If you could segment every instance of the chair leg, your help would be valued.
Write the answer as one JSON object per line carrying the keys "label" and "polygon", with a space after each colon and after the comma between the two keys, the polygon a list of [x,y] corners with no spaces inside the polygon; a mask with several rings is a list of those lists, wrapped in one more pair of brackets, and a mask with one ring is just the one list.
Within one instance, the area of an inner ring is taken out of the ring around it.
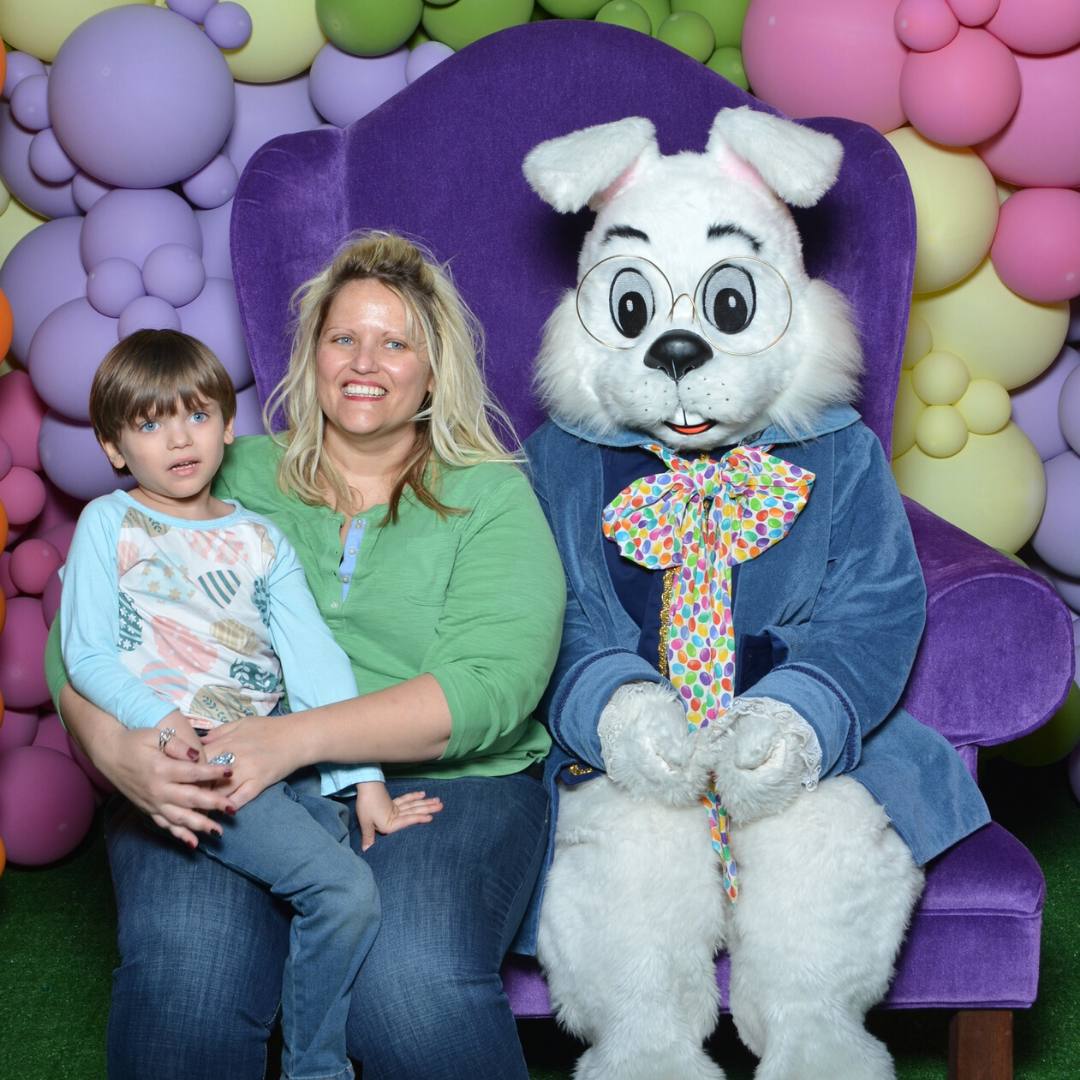
{"label": "chair leg", "polygon": [[1013,1080],[1013,1013],[1009,1010],[987,1010],[959,1010],[951,1020],[949,1038],[949,1080]]}

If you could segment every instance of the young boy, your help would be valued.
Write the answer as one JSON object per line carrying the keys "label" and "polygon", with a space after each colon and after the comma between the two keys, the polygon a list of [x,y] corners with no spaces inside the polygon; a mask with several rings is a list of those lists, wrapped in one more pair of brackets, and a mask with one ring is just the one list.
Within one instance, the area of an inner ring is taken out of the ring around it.
{"label": "young boy", "polygon": [[[138,486],[94,500],[82,512],[65,568],[61,610],[62,650],[70,681],[79,693],[129,727],[157,727],[162,750],[172,736],[199,747],[198,733],[233,720],[280,711],[284,679],[293,711],[356,697],[352,668],[319,613],[294,550],[273,522],[211,496],[211,484],[233,432],[236,399],[231,380],[216,357],[193,337],[170,331],[138,331],[112,349],[100,366],[91,389],[90,411],[95,433],[117,473],[132,475]],[[377,765],[306,769],[260,793],[197,849],[265,886],[296,909],[283,981],[283,1075],[291,1079],[352,1077],[344,1043],[349,991],[379,926],[379,902],[371,871],[350,849],[347,806],[324,797],[357,784],[357,813],[383,832],[430,820],[441,804],[413,793],[392,804]]]}

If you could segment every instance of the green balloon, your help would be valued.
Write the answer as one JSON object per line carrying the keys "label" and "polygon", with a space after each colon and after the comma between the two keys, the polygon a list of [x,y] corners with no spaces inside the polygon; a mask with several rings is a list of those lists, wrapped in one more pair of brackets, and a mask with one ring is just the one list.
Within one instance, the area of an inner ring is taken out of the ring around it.
{"label": "green balloon", "polygon": [[714,33],[716,48],[741,46],[742,29],[750,0],[671,0],[672,12],[691,11],[699,13],[709,21]]}
{"label": "green balloon", "polygon": [[431,41],[432,39],[422,26],[418,26],[415,32],[405,45],[411,50],[422,44]]}
{"label": "green balloon", "polygon": [[651,34],[651,22],[648,14],[642,6],[634,0],[610,0],[599,11],[594,20],[621,26],[647,34]]}
{"label": "green balloon", "polygon": [[1002,747],[1002,756],[1015,763],[1028,766],[1044,766],[1058,761],[1068,755],[1080,739],[1080,687],[1074,682],[1063,705],[1045,725],[1028,735]]}
{"label": "green balloon", "polygon": [[343,51],[362,57],[372,57],[389,53],[407,42],[419,25],[423,10],[423,0],[394,0],[393,4],[381,0],[316,0],[315,6],[318,23],[331,42]]}
{"label": "green balloon", "polygon": [[434,40],[442,42],[457,51],[485,36],[510,27],[528,22],[533,10],[533,0],[456,0],[448,6],[433,6],[425,4],[422,19],[423,27]]}
{"label": "green balloon", "polygon": [[651,36],[657,37],[661,24],[671,15],[671,7],[670,0],[637,0],[637,3],[648,13],[651,24]]}
{"label": "green balloon", "polygon": [[749,91],[749,86],[744,67],[740,49],[733,47],[723,47],[715,50],[711,56],[706,62],[706,66],[729,81],[745,90]]}
{"label": "green balloon", "polygon": [[592,19],[603,5],[604,0],[538,0],[539,4],[552,15],[561,18],[577,18]]}
{"label": "green balloon", "polygon": [[714,52],[714,34],[707,20],[700,14],[690,11],[684,11],[671,14],[661,25],[657,36],[660,40],[699,61],[704,63]]}
{"label": "green balloon", "polygon": [[456,0],[425,0],[425,3],[434,6],[447,6],[452,3],[456,2]]}
{"label": "green balloon", "polygon": [[534,8],[529,21],[531,22],[548,21],[555,18],[537,3]]}

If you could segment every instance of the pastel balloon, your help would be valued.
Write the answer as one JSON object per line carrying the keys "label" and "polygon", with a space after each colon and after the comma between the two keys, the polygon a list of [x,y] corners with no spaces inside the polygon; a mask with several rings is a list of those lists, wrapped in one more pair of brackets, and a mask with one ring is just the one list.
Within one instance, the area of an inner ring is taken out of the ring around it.
{"label": "pastel balloon", "polygon": [[30,131],[37,132],[50,126],[47,101],[48,78],[45,73],[27,76],[17,83],[9,96],[12,116],[18,124]]}
{"label": "pastel balloon", "polygon": [[62,581],[58,571],[54,571],[46,583],[42,593],[43,616],[47,625],[50,629],[60,606],[62,587]]}
{"label": "pastel balloon", "polygon": [[[1055,589],[1069,607],[1075,612],[1080,610],[1080,579],[1048,571],[1048,578]],[[1074,641],[1076,636],[1077,623],[1074,618]]]}
{"label": "pastel balloon", "polygon": [[7,601],[7,619],[4,631],[0,636],[0,691],[6,706],[17,710],[37,708],[50,699],[44,672],[43,662],[47,631],[39,598],[19,596]]}
{"label": "pastel balloon", "polygon": [[29,162],[31,169],[38,178],[45,182],[61,184],[72,181],[78,170],[60,145],[52,129],[48,128],[37,133],[31,141],[29,151]]}
{"label": "pastel balloon", "polygon": [[20,542],[13,550],[9,571],[12,581],[22,593],[33,596],[41,596],[50,577],[63,562],[60,552],[51,544],[41,539],[28,539]]}
{"label": "pastel balloon", "polygon": [[60,718],[55,712],[42,716],[39,722],[38,730],[32,745],[46,747],[73,758],[68,741],[68,737]]}
{"label": "pastel balloon", "polygon": [[314,129],[323,122],[311,102],[306,74],[282,82],[264,85],[237,83],[235,87],[236,104],[234,124],[225,147],[225,152],[234,164],[238,172],[242,170],[253,153],[272,138],[285,134]]}
{"label": "pastel balloon", "polygon": [[25,371],[13,370],[0,377],[0,429],[11,452],[14,465],[38,472],[42,467],[37,444],[40,427],[47,408],[35,392],[29,375]]}
{"label": "pastel balloon", "polygon": [[71,189],[71,183],[50,183],[43,180],[30,168],[29,153],[35,133],[20,126],[11,115],[10,105],[3,102],[0,106],[0,176],[8,190],[29,209],[47,218],[67,217],[79,213]]}
{"label": "pastel balloon", "polygon": [[76,28],[60,48],[49,77],[49,111],[55,133],[68,154],[82,169],[106,183],[135,188],[156,188],[181,181],[205,166],[224,144],[233,120],[233,80],[222,53],[196,25],[169,10],[148,6],[127,6],[99,13]]}
{"label": "pastel balloon", "polygon": [[[16,51],[7,54],[2,96],[10,100],[13,96],[16,88],[22,81],[33,76],[45,76],[47,71],[44,64],[37,57],[21,51]],[[2,12],[6,0],[0,0],[0,12]]]}
{"label": "pastel balloon", "polygon": [[933,347],[933,339],[929,326],[923,318],[915,313],[910,312],[901,366],[905,369],[912,369]]}
{"label": "pastel balloon", "polygon": [[741,50],[734,47],[723,47],[716,49],[706,62],[706,66],[729,81],[745,90],[750,89],[743,62]]}
{"label": "pastel balloon", "polygon": [[0,356],[6,357],[11,344],[14,330],[13,321],[13,314],[9,301],[0,289]]}
{"label": "pastel balloon", "polygon": [[175,308],[165,300],[152,296],[143,296],[133,301],[125,307],[119,318],[117,328],[118,338],[122,340],[138,330],[181,330],[180,318]]}
{"label": "pastel balloon", "polygon": [[71,420],[50,410],[41,425],[40,448],[43,468],[47,476],[59,489],[76,498],[87,501],[120,488],[129,488],[135,485],[132,477],[117,477],[99,445],[90,425]]}
{"label": "pastel balloon", "polygon": [[676,11],[662,23],[657,33],[658,39],[703,63],[710,57],[715,49],[715,38],[711,27],[704,17],[693,11]]}
{"label": "pastel balloon", "polygon": [[1049,366],[1061,349],[1069,320],[1068,303],[1040,304],[1024,299],[1007,288],[996,273],[990,259],[986,259],[974,273],[954,286],[939,292],[914,298],[911,311],[924,319],[930,328],[935,349],[954,353],[964,361],[972,377],[992,378],[1008,389],[1027,384]]}
{"label": "pastel balloon", "polygon": [[987,29],[1015,51],[1028,54],[1050,54],[1069,49],[1080,43],[1080,6],[1070,0],[1001,0],[996,12],[987,24]]}
{"label": "pastel balloon", "polygon": [[589,19],[595,16],[602,5],[602,0],[561,0],[544,0],[543,8],[557,18]]}
{"label": "pastel balloon", "polygon": [[1013,185],[1069,188],[1080,186],[1080,92],[1080,46],[1049,56],[1014,55],[1022,83],[1020,102],[1009,124],[996,136],[975,148],[996,177]]}
{"label": "pastel balloon", "polygon": [[1080,689],[1075,682],[1070,687],[1064,704],[1043,726],[1026,736],[1002,747],[1002,756],[1014,763],[1031,767],[1043,767],[1061,760],[1072,752],[1080,739]]}
{"label": "pastel balloon", "polygon": [[46,218],[31,211],[17,200],[12,198],[10,193],[0,179],[0,235],[0,263],[7,257],[19,241],[46,222]]}
{"label": "pastel balloon", "polygon": [[900,72],[908,51],[896,37],[893,24],[896,0],[773,0],[769,3],[752,3],[747,12],[742,35],[743,60],[749,82],[758,97],[793,117],[835,115],[864,122],[885,133],[903,125],[905,118],[899,91]]}
{"label": "pastel balloon", "polygon": [[23,467],[14,465],[0,482],[0,501],[4,506],[9,523],[17,526],[27,524],[40,514],[45,502],[45,491],[43,483],[37,473]]}
{"label": "pastel balloon", "polygon": [[1032,539],[1032,545],[1039,556],[1056,572],[1072,577],[1080,577],[1080,545],[1076,542],[1080,534],[1080,456],[1070,450],[1046,462],[1046,505],[1042,518]]}
{"label": "pastel balloon", "polygon": [[1008,48],[985,30],[962,27],[948,45],[933,52],[911,52],[905,60],[900,78],[900,99],[907,117],[918,130],[932,141],[951,146],[965,146],[985,140],[1002,129],[1016,110],[1020,97],[1020,76],[1016,61]]}
{"label": "pastel balloon", "polygon": [[[529,21],[533,8],[533,0],[457,0],[448,6],[437,6],[425,5],[422,21],[423,27],[434,40],[442,42],[457,51],[481,38],[512,26],[521,25]],[[596,4],[593,15],[602,4]]]}
{"label": "pastel balloon", "polygon": [[970,432],[982,435],[989,435],[998,432],[1009,422],[1011,414],[1011,400],[1007,391],[998,383],[989,379],[973,379],[969,384],[964,394],[955,404],[956,409],[962,416]]}
{"label": "pastel balloon", "polygon": [[319,51],[327,40],[318,22],[314,3],[294,0],[243,0],[243,5],[252,19],[252,34],[247,43],[240,48],[230,52],[226,58],[235,79],[242,82],[270,83],[291,78],[308,69]]}
{"label": "pastel balloon", "polygon": [[743,28],[749,0],[672,0],[671,7],[672,12],[693,11],[705,17],[713,30],[716,48],[740,48]]}
{"label": "pastel balloon", "polygon": [[[74,534],[76,523],[73,519],[53,526],[44,531],[41,535],[42,539],[46,540],[59,550],[63,559],[66,560]],[[50,481],[46,485],[48,491],[50,487],[56,488]],[[64,499],[72,500],[71,497],[60,493]]]}
{"label": "pastel balloon", "polygon": [[898,39],[911,49],[924,52],[941,49],[955,38],[959,28],[959,22],[946,0],[900,0],[894,16],[894,26]]}
{"label": "pastel balloon", "polygon": [[88,301],[100,314],[117,319],[120,314],[131,301],[145,294],[142,272],[136,264],[126,258],[112,257],[97,263],[87,276],[86,291]]}
{"label": "pastel balloon", "polygon": [[196,206],[202,208],[214,208],[228,202],[235,193],[239,178],[236,167],[229,158],[219,154],[198,172],[183,182],[182,190],[186,198]]}
{"label": "pastel balloon", "polygon": [[986,23],[995,13],[998,9],[1000,0],[949,0],[949,5],[959,21],[966,26],[980,26]]}
{"label": "pastel balloon", "polygon": [[419,25],[424,6],[422,0],[397,0],[392,5],[379,0],[315,0],[316,13],[321,27],[333,44],[344,51],[354,55],[368,57],[379,56],[398,49],[407,42]]}
{"label": "pastel balloon", "polygon": [[0,727],[0,755],[5,754],[18,747],[31,745],[36,735],[39,719],[36,711],[19,711],[6,707],[6,702]]}
{"label": "pastel balloon", "polygon": [[453,54],[453,50],[448,46],[440,42],[430,41],[419,45],[410,52],[406,61],[405,70],[406,81],[410,84]]}
{"label": "pastel balloon", "polygon": [[101,197],[113,190],[112,186],[104,184],[80,170],[72,180],[72,193],[77,206],[85,213],[89,211]]}
{"label": "pastel balloon", "polygon": [[1080,368],[1080,356],[1073,349],[1065,349],[1078,361],[1063,382],[1057,404],[1057,418],[1062,435],[1070,448],[1075,452],[1080,453],[1080,378],[1076,373]]}
{"label": "pastel balloon", "polygon": [[71,736],[67,734],[68,749],[72,757],[82,770],[96,790],[106,795],[112,795],[116,789],[101,772],[97,769]]}
{"label": "pastel balloon", "polygon": [[257,387],[254,383],[237,394],[237,410],[234,422],[234,431],[237,436],[248,435],[262,435],[267,433],[262,421],[262,405],[258,395]]}
{"label": "pastel balloon", "polygon": [[922,452],[934,458],[948,458],[960,452],[968,441],[968,429],[963,417],[952,405],[930,405],[918,414],[915,423],[915,443]]}
{"label": "pastel balloon", "polygon": [[93,817],[95,802],[90,781],[73,759],[53,749],[39,746],[28,746],[15,749],[0,758],[0,834],[4,839],[8,859],[13,863],[26,866],[44,865],[61,859],[75,849],[89,830]]}
{"label": "pastel balloon", "polygon": [[61,45],[74,29],[98,12],[127,3],[150,3],[154,0],[33,0],[32,4],[23,0],[0,0],[0,37],[9,45],[48,62],[54,59]]}
{"label": "pastel balloon", "polygon": [[75,419],[89,421],[89,389],[95,373],[106,353],[117,343],[118,320],[101,314],[86,297],[81,297],[60,306],[42,322],[31,344],[29,362],[31,378],[40,397],[49,407]]}
{"label": "pastel balloon", "polygon": [[176,243],[185,245],[202,255],[202,236],[193,210],[181,197],[168,190],[130,190],[116,189],[100,199],[86,216],[82,229],[80,249],[84,265],[88,271],[107,258],[118,257],[126,258],[140,268],[151,251],[163,244]]}
{"label": "pastel balloon", "polygon": [[893,415],[892,454],[894,458],[898,458],[909,450],[915,443],[915,427],[918,417],[926,406],[912,388],[911,371],[904,369],[900,374],[897,397]]}
{"label": "pastel balloon", "polygon": [[13,463],[13,459],[11,450],[6,440],[0,438],[0,479],[7,475]]}
{"label": "pastel balloon", "polygon": [[208,277],[221,277],[232,280],[232,272],[230,246],[230,230],[232,201],[212,210],[195,212],[203,238],[203,251],[202,260]]}
{"label": "pastel balloon", "polygon": [[[17,595],[19,591],[11,579],[9,571],[11,556],[11,551],[2,551],[0,554],[0,593],[2,593],[5,599],[9,599]],[[2,626],[0,626],[0,631],[2,631]]]}
{"label": "pastel balloon", "polygon": [[203,28],[209,39],[222,50],[231,50],[240,48],[250,39],[253,27],[251,16],[243,6],[230,0],[223,0],[210,8],[203,20]]}
{"label": "pastel balloon", "polygon": [[1080,191],[1048,188],[1030,188],[1016,193],[1003,204],[991,254],[995,268],[1005,285],[1027,299],[1043,302],[1061,301],[1080,295]]}
{"label": "pastel balloon", "polygon": [[201,25],[208,12],[215,6],[218,0],[166,0],[166,6],[171,10],[193,22]]}
{"label": "pastel balloon", "polygon": [[406,86],[405,65],[409,54],[407,49],[402,48],[386,56],[371,58],[353,57],[331,44],[327,44],[319,53],[311,68],[309,85],[312,101],[319,113],[330,123],[343,128],[363,117]]}
{"label": "pastel balloon", "polygon": [[916,364],[912,370],[912,388],[921,400],[928,405],[951,405],[960,399],[968,387],[970,379],[965,363],[954,354],[943,351],[932,351]]}
{"label": "pastel balloon", "polygon": [[1027,542],[1038,525],[1046,495],[1046,481],[1042,463],[1034,447],[1015,424],[1009,423],[1000,432],[990,435],[969,434],[962,450],[950,457],[934,458],[915,446],[892,461],[893,473],[901,492],[991,546],[1009,552],[1015,552]]}
{"label": "pastel balloon", "polygon": [[600,8],[595,17],[595,21],[617,25],[651,35],[652,31],[651,21],[646,10],[634,0],[610,0]]}
{"label": "pastel balloon", "polygon": [[254,378],[243,333],[234,285],[231,281],[220,278],[207,278],[204,288],[194,301],[178,310],[181,330],[206,344],[220,360],[238,391],[248,386]]}
{"label": "pastel balloon", "polygon": [[[656,37],[660,26],[663,22],[672,12],[672,6],[669,0],[636,0],[649,16],[651,25],[651,36]],[[538,5],[536,11],[542,10]]]}
{"label": "pastel balloon", "polygon": [[161,298],[174,307],[179,307],[188,304],[198,296],[206,282],[206,272],[201,257],[195,251],[183,244],[164,244],[155,249],[147,256],[142,269],[142,278],[148,295]]}

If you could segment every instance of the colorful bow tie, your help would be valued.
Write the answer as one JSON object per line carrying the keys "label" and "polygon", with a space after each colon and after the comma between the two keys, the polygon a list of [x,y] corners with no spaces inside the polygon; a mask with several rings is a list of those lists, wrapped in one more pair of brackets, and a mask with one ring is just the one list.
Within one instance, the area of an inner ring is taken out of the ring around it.
{"label": "colorful bow tie", "polygon": [[[622,555],[650,569],[677,568],[666,613],[668,677],[683,702],[691,731],[718,721],[732,705],[735,681],[735,650],[731,597],[731,566],[756,556],[784,537],[807,501],[815,475],[755,447],[735,447],[718,461],[705,457],[689,462],[654,443],[644,447],[659,456],[670,471],[645,477],[628,486],[603,511],[603,533],[618,545]],[[713,845],[723,861],[724,886],[734,904],[737,899],[737,872],[729,847],[727,815],[712,783],[702,801],[709,811]]]}

